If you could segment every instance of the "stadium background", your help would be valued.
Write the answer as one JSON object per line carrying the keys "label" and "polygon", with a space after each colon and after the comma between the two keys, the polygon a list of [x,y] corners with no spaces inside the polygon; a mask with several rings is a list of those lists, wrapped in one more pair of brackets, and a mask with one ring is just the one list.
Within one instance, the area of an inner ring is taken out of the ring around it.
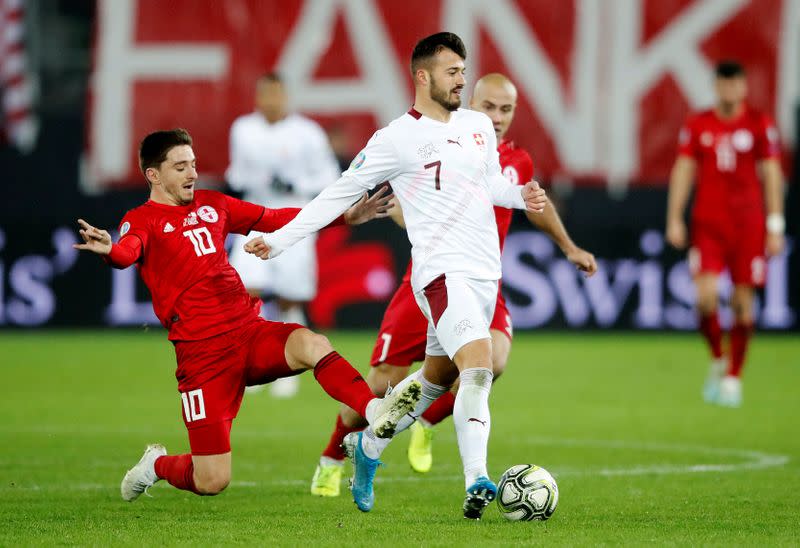
{"label": "stadium background", "polygon": [[[706,107],[713,99],[711,68],[720,57],[738,57],[748,69],[752,104],[774,115],[784,143],[789,244],[785,255],[771,260],[768,285],[758,304],[758,326],[770,330],[800,330],[800,253],[795,249],[800,233],[794,154],[797,137],[800,2],[789,0],[644,0],[545,2],[458,0],[365,1],[151,0],[46,1],[2,0],[3,145],[0,149],[4,194],[0,204],[0,325],[7,327],[158,325],[134,271],[111,271],[93,256],[80,257],[72,250],[77,216],[111,229],[126,210],[144,201],[147,191],[135,164],[135,145],[151,129],[183,126],[194,135],[202,185],[222,189],[230,124],[236,116],[251,111],[254,78],[267,71],[277,69],[287,82],[293,107],[319,120],[334,136],[345,165],[375,129],[406,110],[413,100],[406,59],[417,38],[444,28],[460,33],[469,48],[468,75],[502,70],[516,82],[522,95],[510,137],[533,154],[538,178],[548,186],[576,243],[596,253],[602,268],[590,281],[580,278],[547,239],[516,218],[504,255],[504,283],[516,328],[563,327],[684,330],[694,328],[693,293],[683,254],[669,249],[662,239],[668,174],[680,125],[689,110]],[[308,312],[320,327],[375,328],[409,257],[404,234],[387,221],[326,231],[320,239],[320,293]]]}

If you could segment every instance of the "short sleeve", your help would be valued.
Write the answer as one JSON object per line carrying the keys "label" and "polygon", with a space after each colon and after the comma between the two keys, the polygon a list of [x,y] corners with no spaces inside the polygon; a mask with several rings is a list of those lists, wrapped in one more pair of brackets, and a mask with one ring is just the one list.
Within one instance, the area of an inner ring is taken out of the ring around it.
{"label": "short sleeve", "polygon": [[678,145],[678,156],[687,156],[698,160],[699,154],[698,138],[696,124],[693,119],[687,119],[679,132]]}
{"label": "short sleeve", "polygon": [[370,190],[379,184],[394,178],[401,172],[401,166],[399,156],[385,129],[376,132],[362,150],[358,153],[342,176],[355,181],[358,185],[366,190]]}
{"label": "short sleeve", "polygon": [[143,250],[147,248],[149,233],[149,225],[146,219],[139,215],[134,210],[127,213],[123,218],[119,226],[120,241],[125,238],[132,237],[138,238],[141,241]]}
{"label": "short sleeve", "polygon": [[265,212],[265,207],[235,198],[227,195],[223,195],[229,212],[228,227],[228,232],[247,235],[253,227],[263,216]]}
{"label": "short sleeve", "polygon": [[771,158],[779,158],[781,152],[779,134],[773,120],[768,115],[762,115],[760,121],[757,133],[756,142],[756,155],[759,160],[763,160]]}

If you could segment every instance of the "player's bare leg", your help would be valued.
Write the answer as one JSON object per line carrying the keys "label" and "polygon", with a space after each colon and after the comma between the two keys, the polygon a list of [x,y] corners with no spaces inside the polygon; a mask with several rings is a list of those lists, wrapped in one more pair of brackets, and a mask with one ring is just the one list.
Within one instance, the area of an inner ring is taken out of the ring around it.
{"label": "player's bare leg", "polygon": [[722,333],[719,322],[718,313],[718,275],[710,273],[702,273],[695,277],[696,294],[696,304],[699,317],[699,328],[710,349],[711,359],[708,375],[703,388],[703,397],[705,401],[713,403],[717,401],[722,378],[725,374],[728,365],[722,350]]}
{"label": "player's bare leg", "polygon": [[739,284],[734,287],[731,303],[734,314],[734,323],[730,335],[730,363],[725,376],[721,379],[718,399],[717,402],[721,405],[731,407],[739,407],[742,402],[742,389],[740,376],[743,368],[748,344],[753,330],[754,315],[753,311],[754,301],[754,288],[748,285]]}
{"label": "player's bare leg", "polygon": [[[366,420],[360,415],[349,407],[343,404],[337,418],[335,427],[328,444],[322,454],[311,483],[311,493],[320,496],[334,497],[340,495],[340,485],[345,455],[343,445],[345,436],[350,433],[361,430],[367,426]],[[373,394],[383,398],[389,385],[395,386],[408,375],[409,366],[395,366],[387,364],[381,364],[371,368],[367,376],[366,380]]]}
{"label": "player's bare leg", "polygon": [[[451,389],[436,400],[419,418],[410,428],[410,440],[407,454],[411,468],[420,473],[427,473],[432,468],[432,447],[433,427],[452,415],[459,384],[458,378]],[[496,329],[491,329],[493,382],[496,382],[505,370],[511,348],[511,339],[503,331]]]}
{"label": "player's bare leg", "polygon": [[159,480],[163,478],[176,488],[189,491],[199,495],[215,495],[220,493],[229,485],[231,476],[231,453],[212,455],[167,455],[164,447],[158,444],[148,445],[140,461],[126,473],[121,484],[121,494],[123,499],[130,502],[137,498]]}

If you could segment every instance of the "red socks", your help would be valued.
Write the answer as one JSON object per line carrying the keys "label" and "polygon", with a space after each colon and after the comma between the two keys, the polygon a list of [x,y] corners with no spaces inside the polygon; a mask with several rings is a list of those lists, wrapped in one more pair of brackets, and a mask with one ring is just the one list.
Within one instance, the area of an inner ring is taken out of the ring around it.
{"label": "red socks", "polygon": [[748,344],[753,331],[753,324],[748,324],[736,323],[731,330],[730,335],[730,362],[728,375],[738,377],[741,375],[741,371],[743,367]]}
{"label": "red socks", "polygon": [[716,311],[709,315],[700,317],[700,322],[699,329],[702,334],[708,343],[713,357],[716,359],[722,358],[722,333],[717,312]]}
{"label": "red socks", "polygon": [[319,361],[314,369],[314,375],[316,380],[331,397],[349,406],[363,417],[366,412],[366,406],[375,396],[361,375],[343,358],[334,350]]}
{"label": "red socks", "polygon": [[170,484],[179,489],[190,491],[196,494],[200,494],[197,490],[194,483],[193,476],[194,469],[191,454],[185,454],[181,455],[167,455],[157,458],[154,465],[156,474],[159,478],[167,480]]}
{"label": "red socks", "polygon": [[445,419],[453,413],[455,398],[454,394],[449,390],[434,401],[422,415],[421,417],[431,425],[437,424]]}
{"label": "red socks", "polygon": [[364,427],[348,427],[343,423],[340,415],[337,415],[336,425],[328,444],[322,454],[322,456],[337,460],[344,460],[346,456],[342,444],[345,436],[352,432],[361,430]]}

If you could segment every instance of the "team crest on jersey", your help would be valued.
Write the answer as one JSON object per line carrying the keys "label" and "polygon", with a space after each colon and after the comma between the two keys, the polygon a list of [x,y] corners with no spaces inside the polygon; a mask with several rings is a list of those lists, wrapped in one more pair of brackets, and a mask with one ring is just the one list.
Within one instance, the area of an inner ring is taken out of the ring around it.
{"label": "team crest on jersey", "polygon": [[120,237],[124,236],[129,230],[130,228],[130,223],[128,222],[124,222],[120,228]]}
{"label": "team crest on jersey", "polygon": [[748,152],[752,148],[754,140],[751,132],[746,129],[739,129],[732,134],[732,141],[733,147],[740,152]]}
{"label": "team crest on jersey", "polygon": [[475,142],[479,147],[484,148],[485,146],[485,141],[484,137],[482,133],[474,133],[473,136]]}
{"label": "team crest on jersey", "polygon": [[205,205],[200,207],[197,211],[198,216],[204,221],[209,223],[213,223],[217,222],[219,218],[218,214],[214,208],[207,205]]}
{"label": "team crest on jersey", "polygon": [[426,160],[432,157],[432,155],[439,153],[439,149],[432,143],[429,142],[423,145],[419,148],[417,152],[421,159]]}
{"label": "team crest on jersey", "polygon": [[184,227],[189,226],[195,225],[199,224],[198,218],[196,212],[192,212],[184,219],[183,224]]}
{"label": "team crest on jersey", "polygon": [[700,145],[708,147],[712,145],[714,140],[713,135],[709,132],[703,132],[700,137]]}
{"label": "team crest on jersey", "polygon": [[507,178],[510,183],[514,185],[519,185],[519,175],[516,169],[512,166],[507,166],[502,171],[503,175]]}

